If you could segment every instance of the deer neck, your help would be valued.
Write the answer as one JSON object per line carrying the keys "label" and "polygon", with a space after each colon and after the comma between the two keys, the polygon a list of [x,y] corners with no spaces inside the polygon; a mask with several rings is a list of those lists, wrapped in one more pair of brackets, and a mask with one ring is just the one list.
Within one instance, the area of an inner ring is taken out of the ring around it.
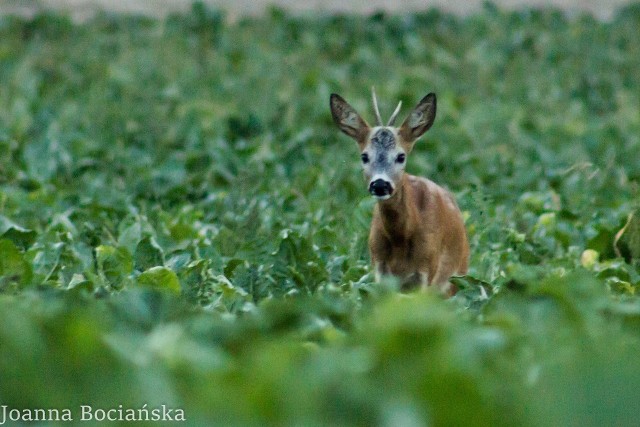
{"label": "deer neck", "polygon": [[379,216],[384,233],[390,240],[395,241],[407,240],[412,234],[415,227],[415,211],[414,207],[411,203],[411,187],[408,181],[408,176],[404,174],[401,181],[401,185],[396,189],[396,194],[387,200],[379,201],[377,205]]}

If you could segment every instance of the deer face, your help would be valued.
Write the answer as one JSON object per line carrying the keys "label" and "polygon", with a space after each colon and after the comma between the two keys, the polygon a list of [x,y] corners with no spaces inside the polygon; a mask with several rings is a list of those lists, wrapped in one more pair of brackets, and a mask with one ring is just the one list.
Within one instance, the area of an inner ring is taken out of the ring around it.
{"label": "deer face", "polygon": [[361,152],[361,159],[370,194],[379,200],[386,200],[392,197],[400,186],[405,167],[406,158],[413,147],[415,140],[430,128],[435,118],[436,108],[436,95],[431,93],[422,99],[399,128],[392,126],[402,104],[399,105],[386,126],[382,125],[378,111],[375,93],[373,93],[373,102],[378,125],[372,128],[361,117],[343,98],[336,94],[331,94],[330,103],[333,120],[343,132],[356,140]]}
{"label": "deer face", "polygon": [[381,126],[371,129],[367,142],[361,153],[361,159],[365,177],[368,181],[370,194],[378,199],[385,200],[391,197],[399,184],[404,171],[406,156],[406,152],[398,142],[398,136],[397,129],[392,127],[383,127]]}

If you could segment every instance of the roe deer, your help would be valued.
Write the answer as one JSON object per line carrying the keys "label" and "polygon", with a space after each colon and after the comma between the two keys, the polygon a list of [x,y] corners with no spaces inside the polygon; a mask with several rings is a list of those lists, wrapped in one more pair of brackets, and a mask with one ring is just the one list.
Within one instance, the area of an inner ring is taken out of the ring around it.
{"label": "roe deer", "polygon": [[372,127],[339,95],[331,94],[330,105],[333,119],[342,132],[355,139],[360,149],[362,163],[370,194],[378,200],[374,209],[369,238],[369,250],[377,281],[383,276],[392,276],[398,279],[403,290],[419,286],[424,290],[432,284],[445,294],[453,295],[457,289],[448,281],[453,274],[466,274],[468,266],[469,247],[462,215],[453,196],[446,190],[427,179],[410,175],[404,171],[407,156],[411,151],[416,140],[432,126],[436,113],[436,97],[434,93],[427,94],[416,106],[399,128],[393,126],[401,107],[401,101],[385,127],[382,123],[375,93],[372,88],[373,105],[376,118],[376,126]]}

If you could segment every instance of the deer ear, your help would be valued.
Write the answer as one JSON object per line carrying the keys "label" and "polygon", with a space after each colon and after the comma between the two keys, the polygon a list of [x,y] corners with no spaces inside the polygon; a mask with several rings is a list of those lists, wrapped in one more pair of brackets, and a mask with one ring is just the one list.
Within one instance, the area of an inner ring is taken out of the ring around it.
{"label": "deer ear", "polygon": [[330,106],[333,119],[337,126],[346,134],[362,144],[369,132],[369,126],[365,120],[361,118],[359,114],[340,96],[334,93],[330,98]]}
{"label": "deer ear", "polygon": [[427,131],[432,125],[436,115],[436,95],[433,93],[429,93],[420,101],[400,127],[399,133],[403,140],[409,143],[413,142]]}

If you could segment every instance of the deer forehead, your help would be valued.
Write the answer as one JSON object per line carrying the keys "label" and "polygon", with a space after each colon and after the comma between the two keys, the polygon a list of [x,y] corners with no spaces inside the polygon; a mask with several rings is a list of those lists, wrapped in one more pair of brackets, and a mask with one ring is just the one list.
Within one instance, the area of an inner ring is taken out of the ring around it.
{"label": "deer forehead", "polygon": [[369,141],[369,146],[377,151],[382,152],[390,151],[396,148],[397,144],[398,134],[396,129],[391,127],[374,127],[371,131]]}

